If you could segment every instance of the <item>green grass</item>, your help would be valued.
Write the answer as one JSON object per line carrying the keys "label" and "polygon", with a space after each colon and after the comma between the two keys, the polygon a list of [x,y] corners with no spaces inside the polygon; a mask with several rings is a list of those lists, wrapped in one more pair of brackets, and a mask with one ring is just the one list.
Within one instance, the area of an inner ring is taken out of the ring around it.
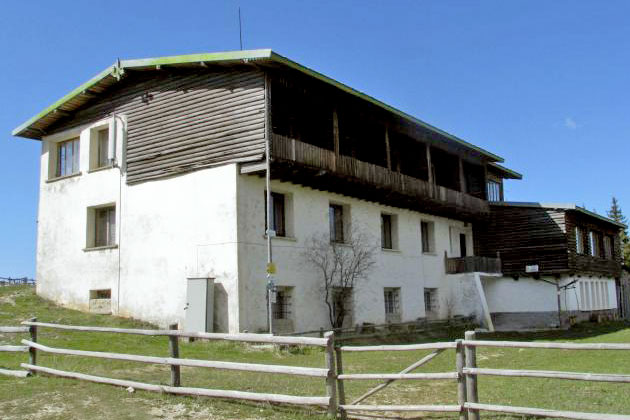
{"label": "green grass", "polygon": [[[165,395],[141,391],[130,393],[118,387],[38,375],[23,379],[0,376],[0,417],[20,419],[95,419],[209,418],[224,419],[249,418],[285,418],[290,419],[325,418],[320,411],[273,405]],[[480,402],[568,410],[630,414],[630,406],[626,403],[630,385],[523,378],[481,377],[479,381]],[[500,368],[557,370],[630,374],[630,352],[483,348],[478,350],[479,367]],[[32,287],[0,287],[0,325],[13,326],[35,315],[40,321],[80,325],[96,325],[135,328],[152,326],[137,321],[106,316],[87,314],[59,307],[34,295]],[[183,367],[181,385],[211,388],[302,395],[325,395],[324,381],[320,379]],[[324,367],[324,354],[321,349],[307,348],[284,350],[272,347],[222,342],[198,342],[180,342],[180,357],[191,358],[302,366]],[[40,328],[38,342],[56,347],[162,356],[168,356],[168,338],[115,334],[75,332]],[[167,385],[171,374],[169,367],[127,362],[47,354],[39,352],[38,364],[58,369]],[[456,387],[453,381],[399,381],[367,400],[366,404],[456,404]],[[588,342],[630,342],[630,328],[626,325],[614,323],[603,325],[586,324],[565,332],[538,334],[488,335],[482,338],[498,339]],[[398,372],[429,352],[366,353],[344,353],[345,372]],[[454,371],[454,353],[449,349],[417,372]],[[379,382],[355,381],[345,383],[349,402]],[[25,353],[0,353],[0,367],[16,368],[28,359]],[[19,344],[20,338],[28,338],[28,334],[0,334],[0,344]],[[483,418],[508,419],[524,418],[487,413]],[[431,418],[454,418],[448,416],[434,415]]]}

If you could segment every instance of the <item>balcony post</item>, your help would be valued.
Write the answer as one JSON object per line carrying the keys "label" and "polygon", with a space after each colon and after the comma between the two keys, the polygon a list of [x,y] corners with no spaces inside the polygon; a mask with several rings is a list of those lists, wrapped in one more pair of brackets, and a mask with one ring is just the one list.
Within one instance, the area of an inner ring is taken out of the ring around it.
{"label": "balcony post", "polygon": [[340,154],[340,149],[339,128],[337,108],[333,108],[333,128],[334,150],[334,155],[333,166],[336,171],[337,169],[337,161]]}
{"label": "balcony post", "polygon": [[460,192],[465,193],[467,189],[466,186],[465,176],[464,172],[463,161],[461,157],[462,156],[458,157],[459,173],[459,180]]}
{"label": "balcony post", "polygon": [[392,166],[391,165],[391,153],[389,135],[389,128],[386,124],[385,129],[385,141],[386,157],[387,169],[391,170]]}

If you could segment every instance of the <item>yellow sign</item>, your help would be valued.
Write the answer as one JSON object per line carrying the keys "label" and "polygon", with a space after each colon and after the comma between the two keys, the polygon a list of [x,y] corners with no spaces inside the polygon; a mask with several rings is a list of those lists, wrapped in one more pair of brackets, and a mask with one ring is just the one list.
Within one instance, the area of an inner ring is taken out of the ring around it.
{"label": "yellow sign", "polygon": [[276,265],[273,263],[268,263],[266,268],[266,272],[269,274],[276,274]]}

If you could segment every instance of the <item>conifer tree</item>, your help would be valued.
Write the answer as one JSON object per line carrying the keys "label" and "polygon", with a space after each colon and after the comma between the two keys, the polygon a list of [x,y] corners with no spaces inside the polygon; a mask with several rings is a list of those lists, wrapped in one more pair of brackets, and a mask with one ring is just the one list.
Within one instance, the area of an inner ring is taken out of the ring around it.
{"label": "conifer tree", "polygon": [[[620,236],[621,247],[622,261],[624,265],[630,266],[630,239],[628,235],[628,230],[626,228],[621,230],[619,234]],[[619,223],[627,224],[627,218],[623,214],[616,197],[612,196],[612,202],[611,207],[607,214],[609,218]]]}

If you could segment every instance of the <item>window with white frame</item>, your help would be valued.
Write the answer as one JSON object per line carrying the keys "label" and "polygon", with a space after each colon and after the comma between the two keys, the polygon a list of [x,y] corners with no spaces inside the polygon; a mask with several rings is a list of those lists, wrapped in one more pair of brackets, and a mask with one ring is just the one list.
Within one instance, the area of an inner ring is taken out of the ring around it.
{"label": "window with white frame", "polygon": [[56,164],[55,177],[61,177],[78,173],[80,169],[80,141],[79,137],[57,143],[56,144]]}
{"label": "window with white frame", "polygon": [[400,322],[401,318],[400,297],[400,288],[396,287],[394,288],[384,288],[384,294],[385,314],[386,322]]}
{"label": "window with white frame", "polygon": [[87,241],[86,248],[90,248],[111,247],[116,245],[116,209],[115,205],[106,205],[104,206],[92,207],[88,208],[87,223]]}
{"label": "window with white frame", "polygon": [[576,226],[575,228],[575,232],[576,250],[577,254],[583,254],[585,253],[584,232],[582,228]]}
{"label": "window with white frame", "polygon": [[434,222],[426,221],[421,221],[420,225],[421,227],[421,244],[423,253],[435,253],[435,240],[434,231],[435,227]]}
{"label": "window with white frame", "polygon": [[487,183],[487,200],[496,202],[501,201],[501,185],[499,182],[492,180],[488,180]]}

